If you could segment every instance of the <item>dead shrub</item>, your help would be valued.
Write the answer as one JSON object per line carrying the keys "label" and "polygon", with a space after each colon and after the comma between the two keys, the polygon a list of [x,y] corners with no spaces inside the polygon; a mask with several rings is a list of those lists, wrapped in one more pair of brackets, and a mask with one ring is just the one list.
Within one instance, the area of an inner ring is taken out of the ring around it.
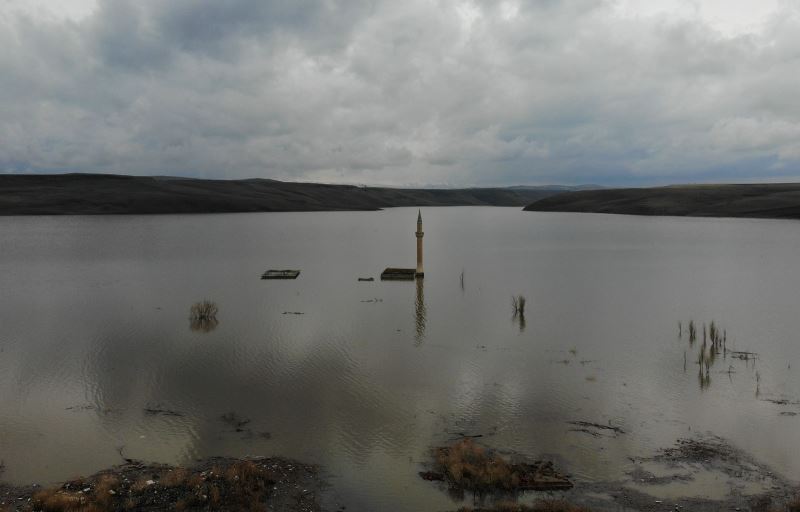
{"label": "dead shrub", "polygon": [[97,504],[98,505],[106,509],[110,509],[119,486],[119,479],[117,476],[109,474],[105,474],[98,477],[95,484],[94,493],[94,499]]}

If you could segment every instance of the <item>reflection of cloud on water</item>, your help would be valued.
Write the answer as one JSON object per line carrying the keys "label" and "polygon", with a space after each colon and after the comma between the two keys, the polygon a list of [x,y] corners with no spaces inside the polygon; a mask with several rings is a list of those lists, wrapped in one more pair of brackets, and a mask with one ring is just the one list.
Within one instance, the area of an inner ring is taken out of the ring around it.
{"label": "reflection of cloud on water", "polygon": [[[279,343],[245,344],[222,339],[152,352],[139,352],[126,345],[99,352],[86,372],[91,378],[86,384],[94,393],[101,407],[111,407],[124,411],[121,415],[100,416],[100,421],[119,435],[131,437],[132,431],[145,431],[148,438],[169,434],[170,442],[184,445],[166,452],[190,457],[226,453],[252,453],[252,439],[233,434],[218,420],[221,414],[232,411],[250,418],[254,432],[273,432],[269,448],[298,453],[313,451],[335,454],[343,451],[355,460],[366,460],[375,448],[400,452],[412,442],[413,431],[402,411],[402,404],[394,403],[392,392],[386,392],[359,368],[358,361],[339,340],[317,336],[313,341],[317,349],[308,352],[288,354]],[[141,410],[148,404],[157,404],[181,413],[180,417],[143,417]],[[126,457],[143,457],[136,451],[138,442],[126,450]],[[110,370],[126,360],[126,370],[121,373]],[[151,375],[150,379],[137,378],[140,372]]]}
{"label": "reflection of cloud on water", "polygon": [[[206,336],[193,336],[186,331],[184,301],[176,314],[158,314],[149,322],[123,320],[121,313],[93,326],[81,351],[86,354],[82,369],[73,377],[95,409],[70,415],[93,422],[87,433],[101,432],[92,448],[104,457],[99,468],[120,461],[115,448],[125,444],[124,456],[169,462],[187,461],[199,455],[281,453],[316,462],[365,467],[381,457],[394,464],[419,455],[448,431],[469,427],[480,433],[498,432],[497,446],[519,449],[531,455],[569,443],[562,420],[598,419],[593,413],[579,419],[564,413],[580,404],[577,388],[554,389],[549,362],[521,359],[518,354],[497,352],[498,347],[490,344],[488,352],[476,352],[471,344],[464,350],[456,338],[446,352],[424,344],[421,350],[408,343],[391,346],[380,334],[399,307],[408,312],[411,294],[415,293],[414,332],[429,337],[428,308],[421,283],[414,291],[397,286],[381,306],[371,305],[352,332],[345,330],[338,316],[310,313],[300,318],[278,317],[266,320],[275,330],[251,329],[234,319]],[[221,414],[233,411],[252,420],[253,437],[238,433],[219,420]],[[70,438],[58,439],[72,458],[85,448]],[[144,407],[174,410],[183,416],[145,415]],[[58,428],[44,426],[50,437],[59,437]],[[272,440],[258,438],[258,432],[272,432]],[[387,463],[382,474],[393,474]],[[75,405],[71,401],[58,407]]]}

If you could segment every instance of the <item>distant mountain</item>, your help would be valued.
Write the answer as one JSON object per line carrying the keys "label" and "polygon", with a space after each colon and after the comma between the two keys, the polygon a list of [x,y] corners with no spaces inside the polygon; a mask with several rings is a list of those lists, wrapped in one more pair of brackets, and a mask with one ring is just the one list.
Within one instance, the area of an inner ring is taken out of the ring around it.
{"label": "distant mountain", "polygon": [[0,175],[0,215],[129,214],[255,212],[286,211],[367,210],[404,206],[446,206],[467,205],[522,206],[563,191],[555,188],[479,188],[457,189],[409,189],[283,182],[269,179],[211,180],[162,176],[148,177],[96,174],[61,174],[57,175]]}
{"label": "distant mountain", "polygon": [[719,217],[743,217],[800,219],[800,183],[780,184],[733,184],[711,185],[681,185],[651,188],[610,189],[568,192],[540,199],[526,207],[525,211],[556,212],[574,212],[640,215]]}

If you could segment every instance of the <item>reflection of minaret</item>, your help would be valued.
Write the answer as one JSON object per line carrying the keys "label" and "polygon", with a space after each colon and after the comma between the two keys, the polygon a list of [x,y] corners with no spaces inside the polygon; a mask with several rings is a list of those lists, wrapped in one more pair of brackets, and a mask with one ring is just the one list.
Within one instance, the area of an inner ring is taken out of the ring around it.
{"label": "reflection of minaret", "polygon": [[416,278],[424,278],[423,261],[423,239],[424,233],[422,230],[422,224],[421,211],[418,211],[417,229],[415,234],[417,241],[417,253]]}
{"label": "reflection of minaret", "polygon": [[416,289],[415,312],[415,344],[420,345],[424,339],[426,326],[426,308],[424,298],[424,279],[416,279]]}

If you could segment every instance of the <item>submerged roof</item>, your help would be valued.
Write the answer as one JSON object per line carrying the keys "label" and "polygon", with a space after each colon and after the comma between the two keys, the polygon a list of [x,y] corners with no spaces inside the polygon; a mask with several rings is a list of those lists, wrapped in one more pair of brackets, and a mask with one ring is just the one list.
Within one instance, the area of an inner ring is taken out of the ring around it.
{"label": "submerged roof", "polygon": [[380,276],[382,280],[413,280],[416,276],[416,269],[400,268],[390,268],[385,269]]}

